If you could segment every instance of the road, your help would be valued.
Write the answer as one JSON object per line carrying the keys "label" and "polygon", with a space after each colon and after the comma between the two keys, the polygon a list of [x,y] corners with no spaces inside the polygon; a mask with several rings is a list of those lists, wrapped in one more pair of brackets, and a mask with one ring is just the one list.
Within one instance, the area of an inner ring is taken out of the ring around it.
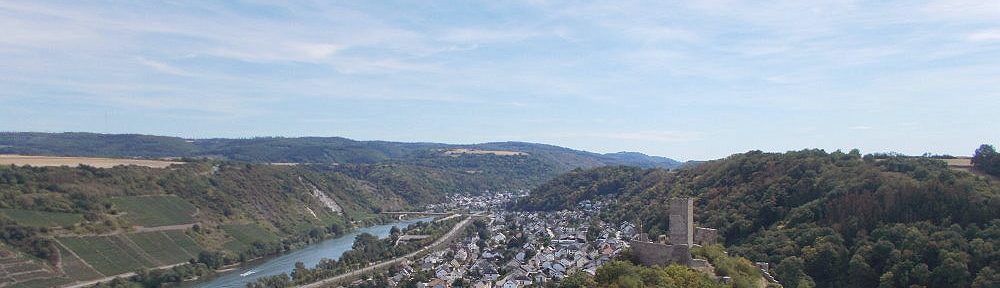
{"label": "road", "polygon": [[362,275],[386,268],[399,263],[406,259],[414,257],[424,252],[431,250],[440,245],[449,241],[453,238],[474,218],[471,216],[456,224],[449,232],[431,244],[417,251],[405,255],[356,270],[321,280],[316,282],[301,286],[305,288],[316,288],[334,284],[357,276]]}
{"label": "road", "polygon": [[426,212],[406,211],[385,211],[380,213],[382,214],[399,215],[424,215],[441,216],[454,214],[455,213],[447,212]]}
{"label": "road", "polygon": [[[103,278],[88,281],[84,282],[80,282],[66,286],[61,287],[64,288],[76,288],[87,287],[92,286],[99,283],[112,281],[116,278],[126,278],[131,277],[137,274],[134,272],[121,273],[123,274],[114,275]],[[167,269],[182,265],[188,264],[188,262],[174,264],[156,267],[149,269],[152,270]]]}

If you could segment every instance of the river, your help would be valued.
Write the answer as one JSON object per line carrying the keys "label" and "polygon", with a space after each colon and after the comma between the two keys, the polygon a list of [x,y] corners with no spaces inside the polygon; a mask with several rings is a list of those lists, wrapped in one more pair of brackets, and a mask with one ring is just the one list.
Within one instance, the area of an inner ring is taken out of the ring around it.
{"label": "river", "polygon": [[[345,252],[351,249],[357,235],[367,233],[383,238],[388,236],[392,227],[396,226],[401,228],[406,227],[418,222],[430,222],[434,217],[426,217],[417,219],[403,220],[388,224],[373,226],[357,229],[352,232],[339,237],[326,240],[278,256],[250,262],[239,267],[235,270],[217,274],[205,279],[183,285],[181,286],[198,288],[207,287],[218,287],[241,288],[246,287],[247,283],[255,282],[258,278],[292,272],[296,262],[303,262],[305,266],[311,268],[318,264],[323,258],[338,259]],[[251,271],[254,273],[245,276],[240,275]]]}

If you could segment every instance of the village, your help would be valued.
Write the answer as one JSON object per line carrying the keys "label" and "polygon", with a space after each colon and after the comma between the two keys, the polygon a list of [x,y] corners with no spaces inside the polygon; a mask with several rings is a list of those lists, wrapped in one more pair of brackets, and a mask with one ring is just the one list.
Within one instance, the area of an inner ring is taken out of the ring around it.
{"label": "village", "polygon": [[444,248],[412,261],[407,261],[391,269],[389,274],[382,275],[390,286],[398,287],[405,283],[416,282],[416,287],[517,287],[538,286],[553,281],[557,282],[575,273],[587,273],[593,276],[601,265],[614,259],[620,252],[629,247],[628,239],[633,239],[636,234],[636,227],[631,223],[606,223],[595,219],[602,206],[598,203],[582,202],[578,210],[551,212],[511,212],[500,209],[516,196],[509,193],[498,193],[485,196],[458,196],[451,198],[449,202],[429,207],[439,209],[467,209],[473,211],[493,211],[490,216],[477,220],[469,228],[476,231]]}

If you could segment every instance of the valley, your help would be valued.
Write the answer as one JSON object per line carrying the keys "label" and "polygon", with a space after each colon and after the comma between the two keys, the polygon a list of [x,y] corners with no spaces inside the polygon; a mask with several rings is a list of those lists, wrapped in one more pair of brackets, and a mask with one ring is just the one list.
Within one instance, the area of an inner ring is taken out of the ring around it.
{"label": "valley", "polygon": [[[782,153],[747,152],[671,170],[646,165],[655,160],[620,152],[635,165],[586,164],[591,154],[545,154],[558,148],[520,144],[446,150],[428,143],[423,148],[373,162],[326,162],[322,159],[267,158],[279,161],[300,161],[298,165],[275,165],[271,163],[202,157],[172,157],[167,167],[124,162],[109,166],[14,163],[0,166],[0,218],[4,243],[0,248],[0,287],[156,287],[175,284],[187,287],[387,287],[440,284],[448,287],[612,287],[635,279],[652,287],[870,287],[885,283],[897,285],[984,287],[976,283],[990,283],[1000,256],[991,247],[1000,247],[1000,184],[978,167],[996,155],[977,156],[979,160],[833,152],[805,150]],[[671,260],[660,266],[642,265],[662,247],[677,247],[670,198],[691,197],[691,224],[718,229],[683,247],[692,260]],[[267,149],[254,154],[274,155]],[[664,275],[654,279],[639,275]]]}

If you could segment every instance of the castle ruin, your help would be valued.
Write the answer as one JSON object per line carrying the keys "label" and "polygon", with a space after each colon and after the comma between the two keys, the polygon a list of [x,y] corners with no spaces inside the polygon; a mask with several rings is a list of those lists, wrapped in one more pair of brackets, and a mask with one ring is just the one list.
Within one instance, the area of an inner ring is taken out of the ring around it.
{"label": "castle ruin", "polygon": [[657,237],[658,242],[652,242],[647,235],[642,234],[630,242],[633,252],[641,264],[648,266],[664,266],[672,264],[677,264],[689,266],[700,266],[704,260],[696,261],[691,257],[690,249],[696,245],[713,245],[718,237],[715,229],[695,227],[693,218],[694,214],[693,198],[671,198],[669,202],[668,214],[669,224],[669,237]]}

